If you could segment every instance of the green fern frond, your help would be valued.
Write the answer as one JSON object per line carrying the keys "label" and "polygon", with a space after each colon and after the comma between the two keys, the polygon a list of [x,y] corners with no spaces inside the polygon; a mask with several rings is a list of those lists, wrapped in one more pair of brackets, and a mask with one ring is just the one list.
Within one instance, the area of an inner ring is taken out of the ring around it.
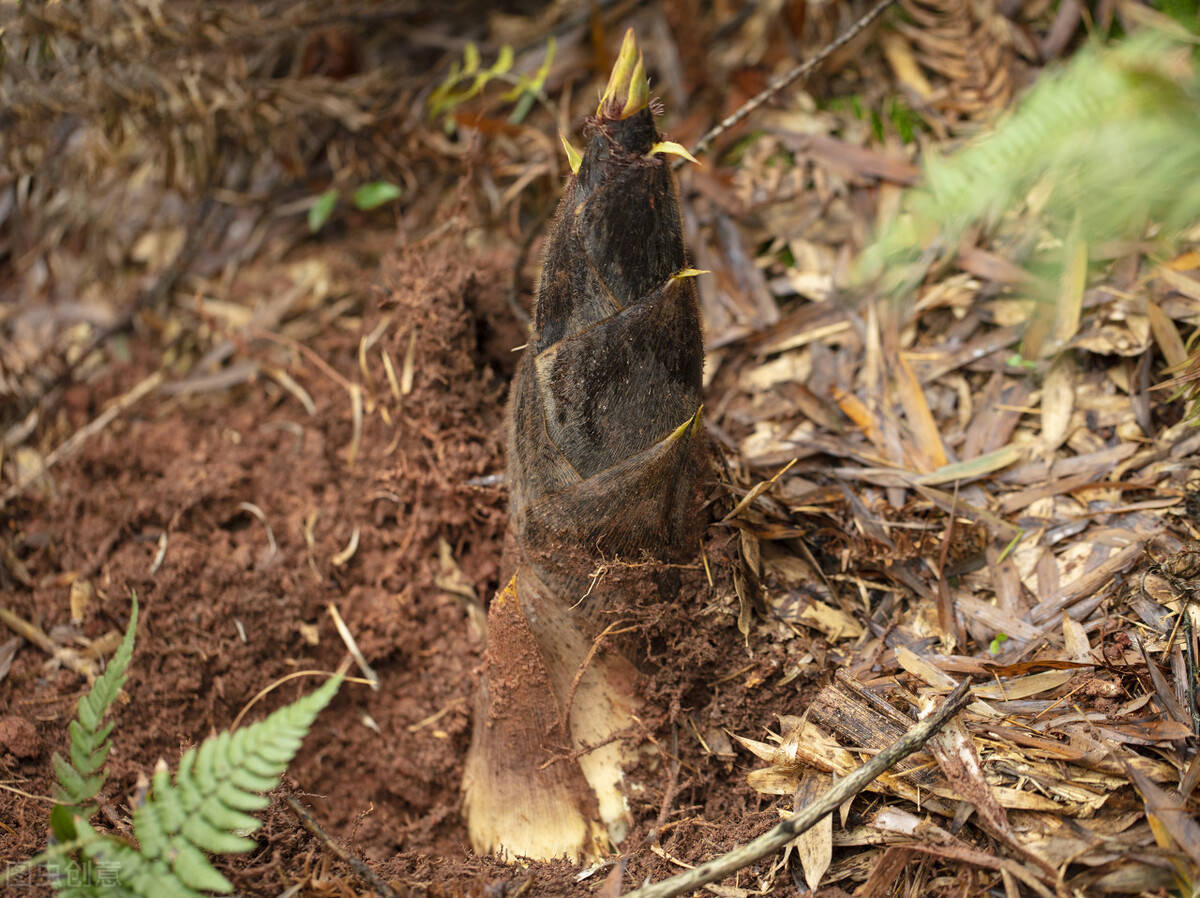
{"label": "green fern frond", "polygon": [[162,763],[153,776],[151,794],[133,814],[133,830],[140,850],[111,836],[96,833],[85,821],[76,819],[77,835],[83,839],[82,857],[113,872],[112,894],[127,894],[155,898],[195,898],[204,892],[229,893],[233,885],[211,865],[206,853],[240,853],[252,849],[256,843],[246,835],[259,829],[263,823],[246,812],[264,810],[270,800],[260,794],[274,788],[298,749],[319,712],[331,701],[342,680],[340,676],[329,679],[320,689],[275,712],[262,721],[233,733],[223,732],[184,754],[174,779]]}
{"label": "green fern frond", "polygon": [[113,722],[103,722],[109,708],[126,682],[126,672],[133,653],[138,615],[137,594],[132,597],[132,609],[127,629],[121,642],[102,675],[96,679],[88,693],[78,701],[76,719],[69,723],[69,760],[56,753],[51,757],[58,781],[55,796],[57,801],[70,807],[74,814],[85,818],[91,816],[96,808],[85,806],[96,796],[108,776],[102,768],[110,750],[109,736],[113,727]]}
{"label": "green fern frond", "polygon": [[1087,245],[1139,234],[1152,222],[1168,237],[1200,219],[1200,85],[1191,51],[1191,37],[1149,28],[1110,48],[1093,46],[1081,52],[1060,72],[1043,74],[1016,111],[991,134],[945,159],[931,153],[925,161],[925,185],[908,193],[904,211],[862,256],[859,273],[867,277],[885,276],[885,288],[897,292],[914,287],[939,251],[953,251],[966,228],[976,223],[995,223],[1002,215],[1022,206],[1033,188],[1045,198],[1039,219],[1060,239],[1077,218]]}

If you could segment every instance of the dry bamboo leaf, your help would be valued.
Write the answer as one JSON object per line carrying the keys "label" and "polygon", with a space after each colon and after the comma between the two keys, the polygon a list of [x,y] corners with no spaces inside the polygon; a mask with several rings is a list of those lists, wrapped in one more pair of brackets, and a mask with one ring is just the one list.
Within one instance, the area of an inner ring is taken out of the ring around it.
{"label": "dry bamboo leaf", "polygon": [[774,745],[734,734],[733,738],[740,744],[762,760],[772,764],[785,762],[779,758],[780,750],[779,745]]}
{"label": "dry bamboo leaf", "polygon": [[797,769],[787,768],[770,767],[751,771],[746,776],[746,781],[749,786],[759,793],[773,795],[793,795],[800,782],[800,774]]}
{"label": "dry bamboo leaf", "polygon": [[1074,356],[1069,352],[1063,352],[1055,360],[1043,383],[1042,406],[1042,449],[1048,459],[1067,438],[1074,409],[1076,390],[1076,370]]}
{"label": "dry bamboo leaf", "polygon": [[942,690],[951,690],[958,684],[954,679],[930,662],[903,645],[898,645],[895,650],[897,661],[905,671],[917,677],[929,685]]}
{"label": "dry bamboo leaf", "polygon": [[729,513],[721,521],[727,521],[735,517],[778,481],[778,479],[796,463],[797,459],[793,459],[768,480],[757,483],[739,501]]}
{"label": "dry bamboo leaf", "polygon": [[922,100],[929,101],[933,95],[933,90],[914,58],[911,47],[906,39],[900,33],[890,32],[882,37],[881,44],[884,55],[898,82]]}
{"label": "dry bamboo leaf", "polygon": [[1025,454],[1023,448],[1014,444],[1010,444],[963,462],[946,464],[932,472],[911,479],[913,483],[934,486],[954,482],[964,482],[987,476],[1003,469],[1021,460]]}
{"label": "dry bamboo leaf", "polygon": [[[792,843],[796,849],[809,891],[815,893],[832,860],[833,815],[830,814],[802,834]],[[794,808],[796,812],[822,795],[832,784],[832,778],[824,773],[809,772],[802,779],[795,793]]]}
{"label": "dry bamboo leaf", "polygon": [[854,618],[840,609],[813,599],[801,612],[798,619],[803,622],[811,625],[825,634],[831,643],[850,638],[858,638],[864,632],[861,624]]}
{"label": "dry bamboo leaf", "polygon": [[1184,343],[1173,321],[1163,313],[1161,309],[1153,300],[1147,299],[1147,314],[1151,330],[1163,356],[1167,363],[1168,367],[1180,366],[1187,360],[1188,356]]}
{"label": "dry bamboo leaf", "polygon": [[990,786],[992,793],[1001,807],[1007,810],[1034,811],[1061,813],[1068,813],[1070,809],[1054,800],[1040,794],[1023,789],[999,786]]}
{"label": "dry bamboo leaf", "polygon": [[1181,724],[1191,722],[1191,716],[1185,707],[1178,699],[1173,689],[1148,653],[1144,639],[1134,638],[1154,687],[1156,695],[1160,704],[1175,721]]}
{"label": "dry bamboo leaf", "polygon": [[1126,769],[1137,790],[1142,796],[1153,827],[1157,824],[1161,829],[1156,828],[1155,835],[1162,845],[1160,833],[1164,832],[1169,835],[1179,849],[1186,853],[1195,867],[1200,869],[1200,825],[1180,797],[1158,787],[1134,766],[1126,763]]}
{"label": "dry bamboo leaf", "polygon": [[1076,673],[1072,670],[1055,670],[1007,680],[995,684],[975,686],[972,690],[973,695],[980,698],[1004,701],[1026,698],[1057,688],[1068,682]]}
{"label": "dry bamboo leaf", "polygon": [[1167,266],[1160,266],[1155,272],[1156,277],[1174,290],[1194,300],[1200,300],[1200,280],[1183,273],[1173,265]]}
{"label": "dry bamboo leaf", "polygon": [[1065,241],[1064,248],[1064,267],[1058,296],[1054,305],[1055,315],[1054,332],[1055,348],[1061,347],[1074,337],[1079,327],[1083,296],[1087,281],[1088,247],[1082,235],[1081,218],[1077,212]]}
{"label": "dry bamboo leaf", "polygon": [[1063,615],[1063,624],[1064,649],[1068,657],[1072,660],[1083,663],[1088,663],[1092,661],[1090,646],[1085,627],[1067,615]]}
{"label": "dry bamboo leaf", "polygon": [[895,375],[895,385],[908,422],[916,439],[922,470],[926,472],[934,471],[947,465],[947,458],[939,429],[930,409],[923,391],[904,355],[900,352],[897,356]]}
{"label": "dry bamboo leaf", "polygon": [[989,603],[966,591],[958,591],[955,595],[955,608],[969,621],[977,621],[986,628],[991,636],[1002,633],[1013,639],[1025,642],[1030,642],[1037,638],[1041,632],[1039,628],[1007,611]]}

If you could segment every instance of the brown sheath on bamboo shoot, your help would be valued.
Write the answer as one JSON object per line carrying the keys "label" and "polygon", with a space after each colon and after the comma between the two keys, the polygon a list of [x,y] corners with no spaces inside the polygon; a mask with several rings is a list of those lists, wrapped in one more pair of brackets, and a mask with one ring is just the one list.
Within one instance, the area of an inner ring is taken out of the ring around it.
{"label": "brown sheath on bamboo shoot", "polygon": [[701,528],[700,493],[711,462],[700,413],[703,352],[697,292],[683,242],[676,189],[651,110],[643,60],[629,31],[600,106],[588,123],[589,142],[564,190],[548,240],[531,338],[513,383],[509,424],[510,539],[504,567],[512,576],[490,607],[485,680],[480,690],[472,744],[464,776],[465,811],[474,848],[506,857],[594,857],[622,839],[630,821],[622,789],[622,767],[631,757],[637,675],[633,664],[605,644],[593,652],[593,642],[612,618],[604,612],[636,600],[662,566],[643,565],[644,577],[604,579],[595,574],[604,565],[682,560],[695,553]]}

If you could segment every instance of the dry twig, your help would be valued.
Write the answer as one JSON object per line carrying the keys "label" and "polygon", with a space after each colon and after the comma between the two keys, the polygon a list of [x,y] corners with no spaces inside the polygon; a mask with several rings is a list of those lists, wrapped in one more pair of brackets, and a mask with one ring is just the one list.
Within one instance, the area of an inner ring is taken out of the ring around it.
{"label": "dry twig", "polygon": [[[691,148],[692,155],[697,156],[706,151],[715,139],[742,121],[771,98],[808,74],[819,65],[859,35],[887,9],[896,0],[881,0],[841,35],[823,48],[812,58],[794,67],[786,73],[773,81],[761,92],[749,100],[703,135]],[[681,157],[673,164],[677,170],[685,161]]]}
{"label": "dry twig", "polygon": [[664,881],[628,893],[628,898],[672,898],[721,879],[780,849],[793,839],[813,826],[903,759],[918,750],[966,705],[969,695],[969,681],[964,679],[949,695],[938,710],[906,731],[903,736],[850,775],[836,783],[820,798],[758,838],[715,859]]}
{"label": "dry twig", "polygon": [[285,802],[297,817],[303,826],[340,859],[346,863],[356,875],[378,895],[384,898],[397,898],[396,892],[385,882],[377,876],[363,860],[340,846],[327,834],[315,819],[290,791],[285,791],[283,797]]}

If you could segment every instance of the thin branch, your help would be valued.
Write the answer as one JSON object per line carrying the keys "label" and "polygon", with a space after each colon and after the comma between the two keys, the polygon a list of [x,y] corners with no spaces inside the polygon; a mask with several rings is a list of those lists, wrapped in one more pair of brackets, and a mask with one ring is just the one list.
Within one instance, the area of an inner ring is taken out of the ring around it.
{"label": "thin branch", "polygon": [[378,895],[384,898],[398,898],[395,891],[372,871],[365,861],[351,853],[339,845],[327,834],[316,820],[289,790],[285,789],[282,797],[287,805],[296,815],[304,827],[340,859],[347,863],[353,872],[357,876]]}
{"label": "thin branch", "polygon": [[669,898],[695,890],[706,884],[717,881],[781,849],[790,841],[810,828],[868,786],[876,778],[919,749],[951,719],[969,700],[969,680],[965,679],[949,695],[938,710],[906,731],[897,741],[826,791],[821,797],[758,838],[715,859],[664,881],[628,893],[626,898]]}
{"label": "thin branch", "polygon": [[[749,100],[703,135],[691,149],[692,155],[697,156],[706,151],[715,139],[742,121],[771,98],[800,79],[806,77],[815,68],[859,35],[896,0],[881,0],[841,35],[823,48],[812,58],[798,65],[772,82],[767,88]],[[677,169],[686,161],[681,158],[676,160],[673,167]]]}

